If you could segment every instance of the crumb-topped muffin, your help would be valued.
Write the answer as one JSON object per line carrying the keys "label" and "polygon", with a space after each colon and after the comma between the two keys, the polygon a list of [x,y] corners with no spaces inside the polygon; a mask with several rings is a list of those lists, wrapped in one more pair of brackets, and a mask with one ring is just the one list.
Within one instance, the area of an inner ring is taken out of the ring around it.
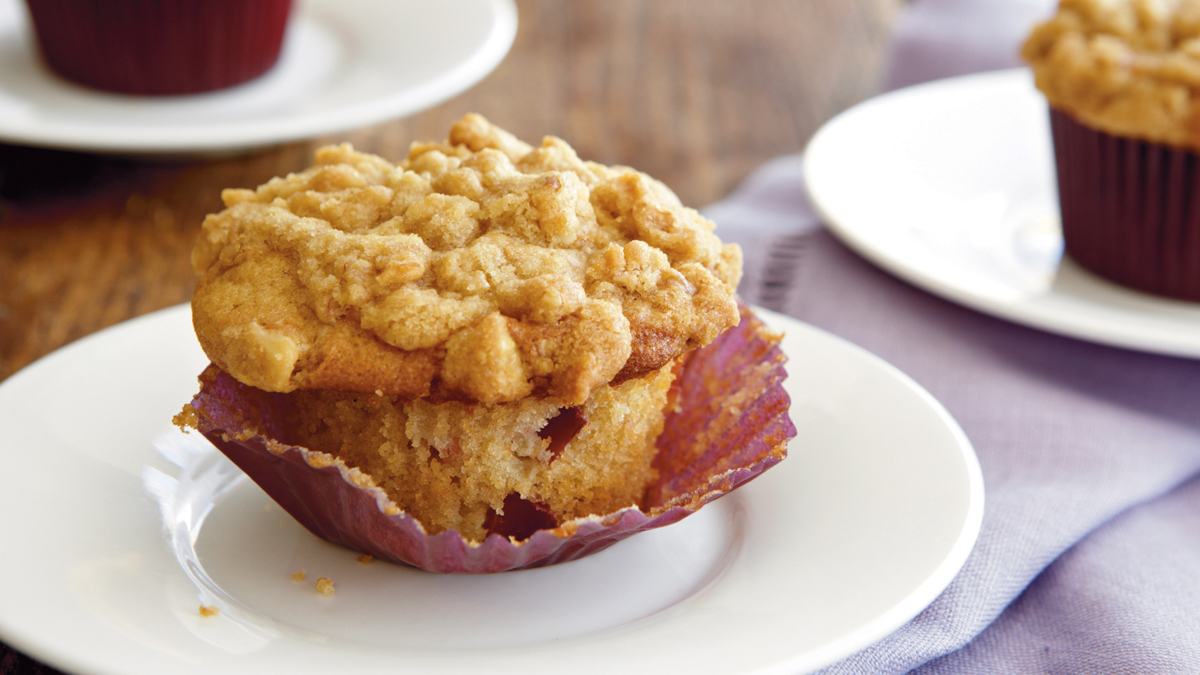
{"label": "crumb-topped muffin", "polygon": [[277,392],[312,389],[382,393],[387,396],[438,396],[496,403],[545,394],[581,405],[596,386],[653,372],[684,352],[707,343],[739,319],[733,293],[740,275],[740,250],[717,240],[711,222],[681,204],[665,186],[638,172],[581,161],[565,142],[550,137],[535,149],[473,114],[454,124],[447,143],[415,145],[399,166],[345,145],[320,149],[315,167],[250,190],[225,190],[226,210],[207,218],[192,261],[201,276],[192,305],[197,336],[213,362],[246,384]]}
{"label": "crumb-topped muffin", "polygon": [[1192,200],[1200,185],[1200,0],[1062,0],[1055,16],[1035,28],[1021,52],[1034,70],[1037,86],[1050,101],[1065,249],[1075,261],[1104,278],[1144,291],[1182,299],[1200,300],[1200,211]]}
{"label": "crumb-topped muffin", "polygon": [[1035,27],[1021,51],[1034,70],[1037,85],[1053,107],[1094,128],[1114,135],[1132,137],[1181,147],[1200,148],[1200,2],[1193,0],[1063,0],[1055,16]]}
{"label": "crumb-topped muffin", "polygon": [[200,278],[192,305],[197,337],[216,368],[248,387],[287,395],[290,419],[272,437],[327,455],[367,475],[401,511],[416,517],[431,534],[452,528],[472,542],[512,525],[514,509],[545,526],[636,505],[654,474],[652,463],[678,357],[710,342],[741,319],[733,293],[740,275],[740,250],[717,240],[711,222],[681,204],[669,189],[638,171],[581,161],[567,144],[553,137],[533,148],[473,114],[455,123],[446,143],[416,144],[398,166],[345,145],[320,149],[314,167],[249,190],[224,191],[225,211],[207,217],[192,259]]}

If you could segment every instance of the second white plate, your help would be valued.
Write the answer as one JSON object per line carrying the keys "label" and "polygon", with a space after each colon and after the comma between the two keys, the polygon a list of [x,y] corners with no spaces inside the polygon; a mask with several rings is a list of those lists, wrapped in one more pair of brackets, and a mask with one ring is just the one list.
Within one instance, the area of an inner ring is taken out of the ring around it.
{"label": "second white plate", "polygon": [[806,150],[804,176],[811,200],[833,232],[861,255],[903,279],[950,300],[1005,319],[1052,332],[1103,344],[1200,359],[1200,305],[1139,293],[1099,279],[1063,256],[1047,105],[1026,70],[1020,69],[950,79],[899,90],[867,101],[835,117],[814,136]]}
{"label": "second white plate", "polygon": [[[983,485],[978,462],[966,437],[940,404],[903,374],[855,346],[783,316],[763,313],[770,324],[786,332],[791,415],[799,432],[784,463],[676,525],[638,535],[588,558],[548,568],[483,576],[444,576],[380,562],[358,564],[354,553],[312,537],[215,451],[178,449],[169,463],[151,445],[197,388],[196,376],[207,362],[195,340],[187,307],[178,307],[122,324],[70,345],[23,370],[0,385],[0,578],[9,580],[0,607],[0,639],[64,671],[84,675],[320,674],[332,672],[558,673],[799,673],[827,665],[887,635],[928,605],[950,582],[972,549],[982,521]],[[166,534],[159,511],[169,511],[168,525],[191,524],[183,539]],[[334,579],[335,594],[324,598],[313,587],[318,576]],[[200,617],[199,604],[219,606],[218,616]],[[303,582],[290,576],[302,568],[309,574]]]}
{"label": "second white plate", "polygon": [[298,0],[278,63],[262,77],[219,92],[175,97],[140,97],[109,94],[76,86],[50,73],[37,59],[22,0],[0,0],[0,140],[31,145],[120,153],[219,153],[254,148],[347,130],[392,119],[430,107],[470,87],[492,71],[509,51],[517,29],[517,12],[512,0]]}

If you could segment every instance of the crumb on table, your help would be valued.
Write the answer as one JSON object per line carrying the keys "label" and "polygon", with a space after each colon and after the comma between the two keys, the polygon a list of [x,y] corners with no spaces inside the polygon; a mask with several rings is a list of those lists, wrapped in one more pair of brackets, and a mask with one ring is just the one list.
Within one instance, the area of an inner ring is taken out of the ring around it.
{"label": "crumb on table", "polygon": [[219,612],[219,608],[213,606],[209,606],[202,604],[199,607],[199,613],[201,617],[209,617],[216,616]]}
{"label": "crumb on table", "polygon": [[301,570],[296,572],[291,575],[293,580],[297,582],[301,582],[305,580],[306,576],[306,570]]}
{"label": "crumb on table", "polygon": [[362,554],[357,557],[356,561],[364,565],[371,563],[374,559],[372,555],[366,554]]}

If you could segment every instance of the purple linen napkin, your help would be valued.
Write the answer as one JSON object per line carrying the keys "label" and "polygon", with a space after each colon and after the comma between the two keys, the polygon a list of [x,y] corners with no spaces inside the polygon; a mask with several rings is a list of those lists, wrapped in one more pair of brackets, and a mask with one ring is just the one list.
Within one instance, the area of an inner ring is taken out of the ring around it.
{"label": "purple linen napkin", "polygon": [[[740,290],[747,300],[779,310],[859,344],[898,366],[935,395],[959,421],[978,452],[987,492],[983,529],[975,549],[954,583],[927,609],[885,640],[827,669],[829,673],[878,673],[1179,672],[1200,671],[1200,362],[1101,346],[1022,327],[949,303],[896,279],[859,258],[822,228],[803,194],[799,157],[792,155],[765,165],[728,199],[706,209],[723,239],[745,247],[747,273]],[[1050,10],[1047,4],[1005,0],[931,0],[912,4],[897,24],[890,82],[909,82],[962,72],[942,68],[947,62],[964,68],[1016,66],[1015,51],[1032,21]]]}

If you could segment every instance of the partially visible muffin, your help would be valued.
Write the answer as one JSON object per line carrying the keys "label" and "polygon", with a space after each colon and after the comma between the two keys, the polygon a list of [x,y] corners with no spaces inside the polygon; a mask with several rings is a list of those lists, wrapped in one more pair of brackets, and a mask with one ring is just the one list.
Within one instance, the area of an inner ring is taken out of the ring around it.
{"label": "partially visible muffin", "polygon": [[124,94],[155,96],[193,94],[226,88],[257,78],[278,61],[293,0],[105,0],[91,3],[74,0],[26,0],[41,57],[53,71],[73,82],[96,89]]}
{"label": "partially visible muffin", "polygon": [[1066,252],[1080,264],[1101,276],[1139,290],[1188,300],[1200,300],[1200,209],[1193,196],[1200,193],[1200,62],[1200,0],[1062,0],[1055,16],[1035,28],[1021,52],[1033,67],[1037,85],[1050,102]]}
{"label": "partially visible muffin", "polygon": [[1046,95],[1050,105],[1092,128],[1116,136],[1129,137],[1183,148],[1200,149],[1200,18],[1200,3],[1195,0],[1062,0],[1055,16],[1035,27],[1021,52],[1033,68],[1038,88]]}
{"label": "partially visible muffin", "polygon": [[[655,474],[653,463],[678,359],[742,320],[733,293],[740,275],[740,251],[715,237],[712,223],[681,203],[665,186],[634,170],[581,161],[566,143],[552,137],[533,148],[473,114],[454,123],[447,143],[416,144],[399,166],[345,145],[321,149],[314,167],[249,190],[225,190],[225,210],[206,219],[192,259],[200,278],[192,305],[197,338],[214,365],[201,381],[219,389],[222,372],[263,395],[284,396],[286,412],[265,420],[256,403],[238,414],[238,437],[263,436],[303,448],[355,469],[387,494],[393,508],[415,517],[430,534],[452,529],[474,543],[494,532],[524,539],[531,531],[638,506]],[[206,429],[205,410],[189,409],[181,420]]]}

